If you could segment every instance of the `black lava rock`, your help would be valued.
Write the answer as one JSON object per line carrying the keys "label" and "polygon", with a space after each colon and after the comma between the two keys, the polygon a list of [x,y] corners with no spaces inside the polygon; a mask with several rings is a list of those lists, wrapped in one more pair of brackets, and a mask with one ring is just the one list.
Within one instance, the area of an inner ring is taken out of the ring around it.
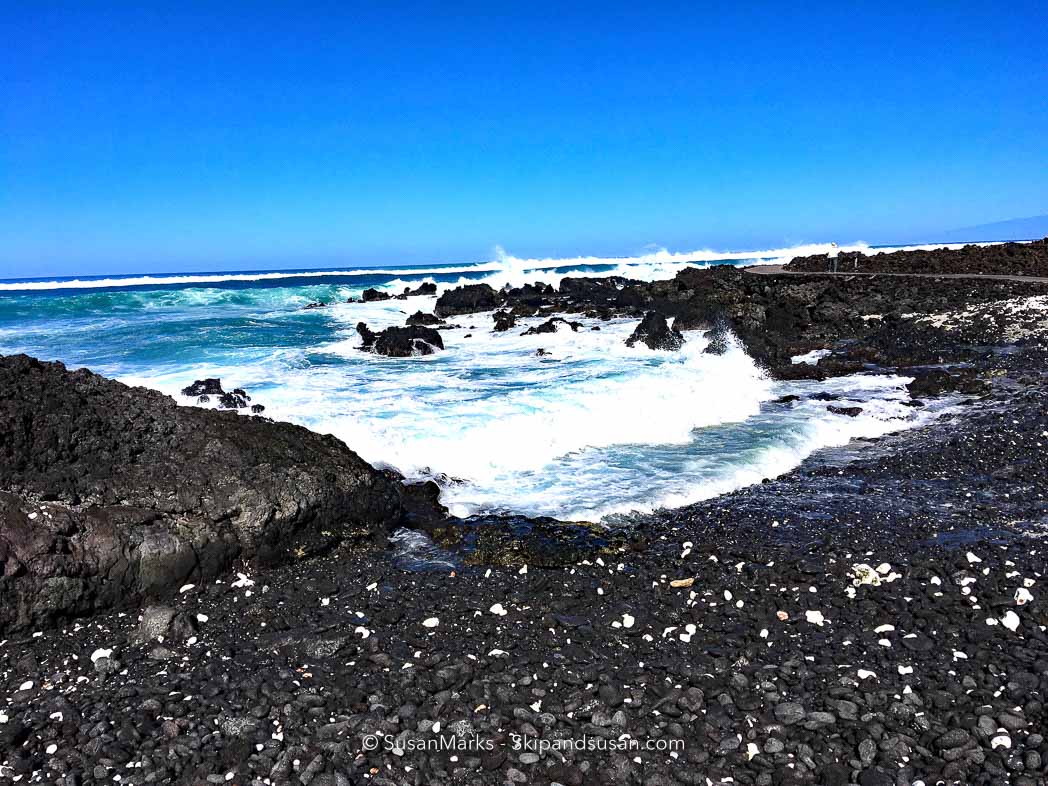
{"label": "black lava rock", "polygon": [[417,311],[408,317],[406,322],[408,326],[420,325],[423,326],[429,326],[441,324],[442,320],[435,315],[425,313],[421,311]]}
{"label": "black lava rock", "polygon": [[363,291],[362,297],[363,302],[377,302],[391,299],[391,295],[373,288],[368,288]]}
{"label": "black lava rock", "polygon": [[371,331],[365,323],[358,323],[357,330],[363,341],[361,349],[390,357],[406,357],[430,355],[436,351],[445,349],[443,340],[439,332],[431,328],[419,325],[413,325],[406,327],[390,327],[378,333]]}
{"label": "black lava rock", "polygon": [[538,325],[526,329],[521,335],[523,336],[554,333],[558,330],[560,325],[566,326],[573,332],[577,332],[582,323],[565,319],[561,317],[553,317]]}
{"label": "black lava rock", "polygon": [[220,395],[224,393],[220,378],[208,378],[203,380],[198,380],[181,390],[181,395],[189,397],[195,397],[205,395]]}
{"label": "black lava rock", "polygon": [[832,405],[827,406],[827,410],[832,413],[849,417],[856,417],[863,412],[863,408],[858,406],[849,406],[845,407]]}
{"label": "black lava rock", "polygon": [[[228,570],[234,559],[274,561],[345,539],[379,537],[401,519],[400,489],[340,442],[296,426],[176,404],[173,399],[145,388],[132,388],[84,370],[68,371],[64,366],[19,355],[0,358],[0,441],[3,451],[0,474],[0,630],[27,626],[170,592],[184,583],[205,580]],[[204,381],[203,389],[215,389],[214,381]]]}
{"label": "black lava rock", "polygon": [[516,317],[512,312],[500,311],[496,311],[493,316],[495,324],[494,331],[501,332],[508,330],[516,325]]}
{"label": "black lava rock", "polygon": [[494,310],[503,302],[503,296],[487,284],[472,284],[446,291],[438,298],[434,312],[442,318],[457,315]]}
{"label": "black lava rock", "polygon": [[665,317],[654,311],[649,311],[638,326],[626,341],[627,346],[632,347],[638,342],[642,343],[654,350],[674,351],[679,349],[684,343],[684,338],[682,334],[668,325]]}

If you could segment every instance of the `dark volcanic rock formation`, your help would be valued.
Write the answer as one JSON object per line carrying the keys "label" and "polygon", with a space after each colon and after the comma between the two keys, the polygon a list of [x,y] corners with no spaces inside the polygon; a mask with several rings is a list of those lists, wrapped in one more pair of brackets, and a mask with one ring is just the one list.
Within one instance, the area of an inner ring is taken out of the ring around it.
{"label": "dark volcanic rock formation", "polygon": [[419,325],[424,326],[429,326],[441,324],[442,320],[434,314],[428,314],[421,311],[417,311],[408,317],[406,323],[409,326]]}
{"label": "dark volcanic rock formation", "polygon": [[514,308],[519,315],[532,314],[538,309],[551,304],[551,298],[556,297],[556,290],[550,285],[539,282],[514,288],[504,288],[503,293],[506,304]]}
{"label": "dark volcanic rock formation", "polygon": [[827,410],[835,414],[851,417],[856,417],[863,412],[863,408],[858,406],[840,407],[842,406],[828,405]]}
{"label": "dark volcanic rock formation", "polygon": [[361,336],[363,343],[361,349],[368,351],[372,351],[377,335],[363,322],[359,322],[356,327],[356,331]]}
{"label": "dark volcanic rock formation", "polygon": [[363,339],[362,350],[392,357],[408,357],[433,354],[437,349],[444,350],[443,338],[435,329],[418,325],[413,325],[406,327],[390,327],[378,333],[371,331],[364,322],[357,324],[357,331]]}
{"label": "dark volcanic rock formation", "polygon": [[436,294],[437,288],[436,284],[431,282],[425,282],[416,288],[405,287],[403,293],[396,296],[399,299],[405,299],[412,296],[432,296]]}
{"label": "dark volcanic rock formation", "polygon": [[0,359],[0,629],[40,624],[52,619],[168,593],[182,584],[207,580],[230,569],[235,559],[274,562],[321,551],[346,540],[379,538],[401,519],[399,484],[379,473],[338,440],[296,426],[198,408],[179,407],[174,400],[155,391],[129,387],[84,370],[68,371],[62,364],[41,362],[22,355]]}
{"label": "dark volcanic rock formation", "polygon": [[566,326],[573,332],[577,332],[582,323],[572,321],[559,317],[553,317],[538,325],[527,329],[520,335],[524,336],[542,334],[556,333],[560,325]]}
{"label": "dark volcanic rock formation", "polygon": [[653,311],[649,311],[638,326],[626,341],[627,346],[632,347],[639,342],[654,350],[662,350],[671,351],[679,349],[684,343],[684,339],[681,333],[668,325],[665,317]]}
{"label": "dark volcanic rock formation", "polygon": [[434,312],[443,319],[450,316],[488,311],[493,310],[502,304],[503,300],[502,296],[487,284],[474,284],[455,288],[444,293],[438,298]]}
{"label": "dark volcanic rock formation", "polygon": [[211,396],[218,396],[218,407],[224,409],[242,409],[248,407],[251,398],[243,388],[237,388],[228,393],[223,390],[220,378],[209,378],[202,380],[197,380],[181,390],[181,395],[189,397],[196,397],[199,403],[208,403]]}
{"label": "dark volcanic rock formation", "polygon": [[912,382],[907,385],[908,392],[915,398],[925,398],[939,396],[954,392],[978,395],[985,393],[989,390],[989,386],[985,379],[980,378],[977,369],[966,367],[957,367],[946,369],[931,369],[919,371]]}
{"label": "dark volcanic rock formation", "polygon": [[[1036,282],[887,276],[759,275],[724,265],[705,269],[688,267],[671,280],[627,286],[619,295],[673,320],[675,330],[708,329],[722,323],[735,334],[751,355],[778,374],[810,373],[817,376],[848,372],[832,370],[835,359],[825,357],[817,367],[792,367],[789,357],[856,339],[865,346],[865,339],[881,331],[882,323],[897,314],[923,314],[947,312],[1009,298],[1048,294],[1048,284]],[[887,329],[876,342],[890,356],[900,333]],[[850,357],[851,364],[876,361],[865,351]],[[591,307],[592,301],[575,302],[571,310],[584,311]],[[956,346],[957,342],[938,335],[939,342]],[[629,314],[629,308],[620,308],[620,315]]]}
{"label": "dark volcanic rock formation", "polygon": [[791,271],[814,272],[883,272],[906,273],[1017,275],[1048,277],[1048,238],[1030,243],[1009,243],[987,246],[968,245],[958,250],[938,249],[905,251],[868,255],[858,252],[841,252],[836,259],[836,270],[832,259],[825,254],[794,258],[784,269]]}
{"label": "dark volcanic rock formation", "polygon": [[251,400],[251,398],[242,388],[238,388],[228,393],[223,393],[220,397],[218,407],[225,409],[239,409],[246,408]]}
{"label": "dark volcanic rock formation", "polygon": [[445,349],[440,333],[431,328],[419,326],[400,327],[391,327],[379,333],[374,345],[374,351],[379,354],[392,357],[406,357],[432,354],[438,349]]}
{"label": "dark volcanic rock formation", "polygon": [[726,325],[719,324],[712,329],[705,332],[704,335],[708,342],[707,346],[703,350],[704,354],[719,355],[723,355],[728,351],[730,340],[729,331]]}
{"label": "dark volcanic rock formation", "polygon": [[391,295],[373,288],[363,290],[362,297],[363,302],[377,302],[391,299]]}
{"label": "dark volcanic rock formation", "polygon": [[181,390],[181,395],[189,397],[198,397],[204,395],[220,395],[224,394],[220,378],[207,378],[202,380],[196,380],[190,385]]}
{"label": "dark volcanic rock formation", "polygon": [[494,313],[493,317],[495,322],[493,330],[497,332],[503,332],[515,326],[516,324],[516,316],[511,312],[499,311]]}
{"label": "dark volcanic rock formation", "polygon": [[595,304],[608,304],[621,305],[627,302],[634,302],[627,288],[638,283],[631,280],[615,276],[610,277],[574,277],[564,278],[560,284],[560,293],[570,298],[589,301]]}

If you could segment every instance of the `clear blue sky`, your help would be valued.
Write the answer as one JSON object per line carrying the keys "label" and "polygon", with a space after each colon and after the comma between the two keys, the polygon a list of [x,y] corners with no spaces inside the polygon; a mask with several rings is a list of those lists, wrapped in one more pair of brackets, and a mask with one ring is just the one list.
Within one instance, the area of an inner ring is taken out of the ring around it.
{"label": "clear blue sky", "polygon": [[813,240],[904,240],[956,227],[1048,212],[1048,6],[1043,2],[733,4],[725,3],[236,3],[105,3],[84,1],[8,4],[0,28],[0,276],[469,260],[488,258],[497,243],[518,256],[635,253],[652,243],[680,251],[704,247],[758,247]]}

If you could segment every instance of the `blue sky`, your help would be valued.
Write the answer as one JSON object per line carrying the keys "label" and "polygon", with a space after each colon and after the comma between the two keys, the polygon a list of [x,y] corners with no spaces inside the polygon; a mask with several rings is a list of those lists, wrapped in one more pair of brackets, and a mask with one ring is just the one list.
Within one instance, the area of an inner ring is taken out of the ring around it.
{"label": "blue sky", "polygon": [[817,240],[908,240],[959,227],[1048,212],[1048,50],[1041,43],[1048,19],[1045,3],[811,3],[798,8],[770,4],[637,3],[191,3],[82,3],[8,6],[0,25],[0,276],[479,260],[499,244],[518,256],[636,253],[653,244],[674,249],[763,247]]}

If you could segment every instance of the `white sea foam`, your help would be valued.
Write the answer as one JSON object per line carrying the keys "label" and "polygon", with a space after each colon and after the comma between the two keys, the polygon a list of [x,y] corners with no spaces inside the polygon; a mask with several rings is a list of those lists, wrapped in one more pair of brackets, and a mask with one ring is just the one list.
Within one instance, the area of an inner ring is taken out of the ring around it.
{"label": "white sea foam", "polygon": [[[672,507],[710,497],[789,471],[814,450],[911,426],[932,415],[905,408],[904,378],[865,376],[822,383],[865,408],[857,419],[828,412],[825,401],[804,400],[790,407],[768,403],[786,391],[813,391],[812,383],[781,384],[770,381],[735,342],[723,356],[704,354],[702,332],[689,332],[683,351],[668,353],[624,346],[636,320],[584,321],[581,330],[522,337],[523,328],[540,320],[523,320],[516,330],[495,334],[490,313],[457,317],[458,329],[441,331],[448,351],[423,358],[392,359],[361,352],[354,325],[365,320],[373,329],[402,324],[406,314],[432,308],[433,299],[419,297],[401,301],[335,305],[324,313],[345,325],[332,341],[313,347],[305,357],[293,350],[253,353],[228,366],[201,365],[143,378],[124,378],[175,393],[192,379],[215,375],[252,392],[270,416],[336,435],[371,462],[394,466],[409,476],[426,477],[438,473],[463,481],[446,485],[442,497],[456,515],[502,510],[592,520],[611,513]],[[539,346],[551,355],[536,357]]]}
{"label": "white sea foam", "polygon": [[[362,320],[375,330],[404,323],[406,315],[435,307],[432,296],[366,303],[345,303],[370,285],[394,294],[432,280],[441,291],[462,283],[486,282],[496,288],[540,281],[556,285],[566,276],[616,275],[643,280],[667,279],[686,267],[709,262],[782,262],[796,255],[828,252],[828,244],[753,252],[660,252],[623,258],[520,259],[501,252],[488,264],[454,267],[126,278],[81,282],[81,291],[51,296],[9,298],[8,320],[0,310],[0,349],[87,363],[95,370],[173,394],[197,378],[221,376],[227,388],[245,387],[270,416],[336,435],[370,462],[394,466],[409,476],[462,479],[445,485],[442,497],[456,515],[504,510],[590,520],[614,513],[676,506],[711,497],[786,472],[818,449],[917,425],[935,416],[934,406],[917,411],[906,406],[905,380],[888,376],[847,377],[822,383],[773,383],[734,342],[724,355],[706,355],[701,331],[689,332],[683,351],[666,353],[624,346],[637,320],[583,321],[580,331],[521,336],[538,318],[523,321],[510,332],[494,333],[491,313],[454,317],[457,328],[441,331],[448,350],[424,358],[392,359],[361,352],[355,325]],[[828,411],[826,402],[805,398],[790,405],[772,402],[778,396],[829,388],[864,411],[855,419]],[[191,284],[182,289],[91,292],[92,287]],[[69,282],[24,282],[3,287],[78,288]],[[286,279],[295,281],[223,289],[222,281],[261,282]],[[315,299],[332,304],[315,312],[301,309]],[[332,276],[370,276],[360,281],[325,280]]]}

